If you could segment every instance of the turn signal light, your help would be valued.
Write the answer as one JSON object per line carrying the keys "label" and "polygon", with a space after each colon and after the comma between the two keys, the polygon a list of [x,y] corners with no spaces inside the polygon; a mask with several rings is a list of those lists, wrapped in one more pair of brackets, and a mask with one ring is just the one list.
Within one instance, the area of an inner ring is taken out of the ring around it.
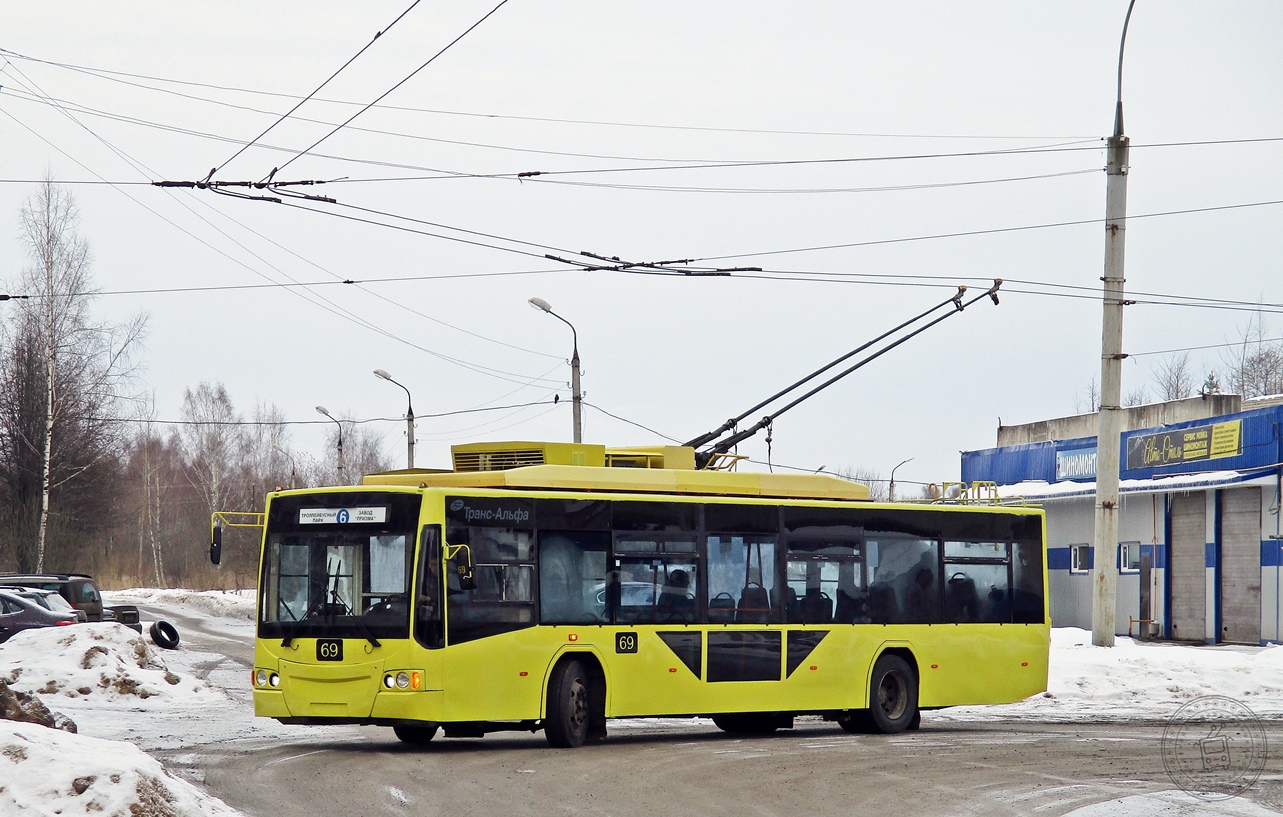
{"label": "turn signal light", "polygon": [[410,687],[416,690],[421,687],[421,675],[418,671],[410,673]]}

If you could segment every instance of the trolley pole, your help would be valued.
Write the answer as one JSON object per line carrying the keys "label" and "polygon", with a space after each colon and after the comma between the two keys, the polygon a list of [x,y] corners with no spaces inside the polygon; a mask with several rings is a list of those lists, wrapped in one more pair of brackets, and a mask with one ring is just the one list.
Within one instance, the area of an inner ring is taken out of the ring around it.
{"label": "trolley pole", "polygon": [[1123,50],[1133,2],[1129,6],[1122,33],[1118,69],[1118,91],[1114,132],[1107,144],[1107,179],[1101,370],[1101,395],[1098,415],[1097,456],[1092,581],[1092,629],[1094,646],[1112,647],[1115,643],[1117,575],[1115,566],[1118,537],[1120,450],[1123,417],[1121,404],[1122,332],[1124,301],[1124,260],[1128,158],[1129,141],[1124,134],[1121,92]]}

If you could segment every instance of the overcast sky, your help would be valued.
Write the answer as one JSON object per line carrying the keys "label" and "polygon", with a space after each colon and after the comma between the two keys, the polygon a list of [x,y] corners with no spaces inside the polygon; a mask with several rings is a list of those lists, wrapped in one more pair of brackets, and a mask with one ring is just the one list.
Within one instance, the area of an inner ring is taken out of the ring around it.
{"label": "overcast sky", "polygon": [[[577,327],[588,403],[681,442],[967,285],[977,295],[996,277],[1006,279],[1000,306],[979,302],[781,417],[774,427],[772,462],[802,468],[866,467],[908,481],[956,479],[960,450],[993,446],[996,426],[1072,414],[1098,372],[1105,185],[1103,138],[1111,132],[1123,1],[1063,3],[507,2],[444,54],[308,154],[292,158],[406,77],[495,7],[491,2],[421,2],[289,119],[231,161],[227,160],[372,40],[410,1],[224,3],[98,2],[4,3],[0,26],[0,280],[13,281],[25,261],[16,226],[19,207],[46,171],[65,182],[114,181],[72,185],[103,293],[169,288],[188,292],[103,294],[94,309],[106,319],[149,314],[143,378],[162,419],[177,419],[185,387],[222,381],[240,410],[275,403],[290,420],[317,421],[316,404],[358,418],[401,417],[405,394],[370,373],[383,367],[414,393],[420,465],[447,466],[449,444],[474,440],[570,439],[568,327],[526,304],[539,295]],[[1280,200],[1283,142],[1158,146],[1162,144],[1283,137],[1283,5],[1271,2],[1140,2],[1132,18],[1124,67],[1125,130],[1133,143],[1127,205],[1132,216]],[[1185,296],[1273,304],[1263,316],[1270,336],[1279,336],[1281,205],[1134,218],[1127,227],[1127,285],[1140,301]],[[1125,351],[1138,353],[1235,341],[1252,311],[1138,303],[1125,316]],[[258,181],[289,161],[277,180],[336,180],[298,190],[339,200],[276,204],[138,183],[159,180]],[[637,262],[700,259],[697,266],[760,266],[767,272],[699,277],[580,270],[542,257],[586,251]],[[615,445],[664,443],[656,434],[586,407],[585,441]],[[1135,356],[1124,366],[1124,393],[1149,387],[1164,356]],[[398,463],[404,459],[404,423],[377,423]],[[298,448],[319,453],[324,426],[293,426]],[[1223,364],[1219,349],[1192,352],[1199,374]],[[541,405],[436,418],[425,415],[528,403]],[[765,462],[764,434],[739,450]]]}

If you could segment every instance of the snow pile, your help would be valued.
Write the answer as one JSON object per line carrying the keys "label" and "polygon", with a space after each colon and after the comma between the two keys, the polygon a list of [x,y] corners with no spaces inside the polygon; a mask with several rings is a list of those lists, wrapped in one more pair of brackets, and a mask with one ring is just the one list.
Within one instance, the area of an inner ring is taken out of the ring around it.
{"label": "snow pile", "polygon": [[87,698],[103,701],[128,701],[128,705],[154,708],[163,702],[176,703],[223,700],[226,694],[202,680],[171,672],[153,647],[134,631],[118,624],[106,623],[23,630],[0,646],[0,678],[7,680],[13,689],[48,696]]}
{"label": "snow pile", "polygon": [[221,618],[241,619],[253,621],[255,614],[255,591],[251,589],[234,591],[198,591],[182,589],[165,589],[138,588],[103,593],[109,605],[132,604],[178,606]]}
{"label": "snow pile", "polygon": [[27,814],[42,817],[70,814],[131,815],[135,817],[175,817],[179,815],[194,817],[237,817],[237,811],[185,781],[169,776],[160,763],[130,744],[77,735],[27,723],[0,720],[0,814]]}
{"label": "snow pile", "polygon": [[1119,636],[1113,649],[1091,646],[1091,632],[1077,628],[1053,628],[1047,692],[1012,705],[977,707],[958,707],[931,714],[944,719],[1010,718],[1047,721],[1165,719],[1190,700],[1205,695],[1220,695],[1236,699],[1260,716],[1283,717],[1283,647],[1212,647],[1143,642]]}

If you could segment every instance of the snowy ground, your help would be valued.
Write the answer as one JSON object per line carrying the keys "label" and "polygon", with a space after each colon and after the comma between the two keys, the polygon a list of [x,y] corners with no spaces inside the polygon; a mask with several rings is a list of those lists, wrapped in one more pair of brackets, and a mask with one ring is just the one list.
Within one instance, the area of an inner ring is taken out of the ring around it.
{"label": "snowy ground", "polygon": [[[185,640],[176,651],[158,650],[147,638],[119,625],[83,625],[21,633],[0,646],[0,676],[18,690],[37,693],[50,708],[70,716],[79,725],[79,735],[0,720],[0,814],[62,815],[93,812],[108,815],[237,815],[232,809],[186,780],[169,774],[144,752],[264,736],[316,739],[329,730],[285,726],[252,717],[248,670],[223,654],[201,650]],[[961,707],[925,714],[925,721],[1025,720],[1094,722],[1165,719],[1186,702],[1202,695],[1224,695],[1241,701],[1263,718],[1283,718],[1283,647],[1200,647],[1142,643],[1120,637],[1114,650],[1091,647],[1088,632],[1066,628],[1054,630],[1048,693],[1017,704],[993,707]],[[253,637],[253,594],[171,590],[129,590],[109,594],[108,603],[145,605],[200,620],[206,639],[227,639],[244,647]],[[1082,812],[1083,817],[1190,813],[1179,806],[1142,798],[1145,802],[1102,804]],[[667,720],[622,722],[612,728],[655,728]],[[1250,814],[1255,812],[1230,809],[1214,813]]]}
{"label": "snowy ground", "polygon": [[0,720],[0,814],[64,815],[97,813],[138,817],[166,817],[173,815],[233,816],[239,813],[185,781],[173,776],[134,743],[121,740],[141,731],[155,731],[158,725],[188,731],[174,719],[191,718],[185,726],[199,730],[199,723],[216,722],[219,714],[235,705],[225,688],[194,677],[131,629],[115,624],[86,624],[73,627],[23,631],[0,646],[0,676],[15,690],[35,693],[51,708],[77,721],[79,735],[33,725]]}
{"label": "snowy ground", "polygon": [[1047,722],[1143,720],[1166,719],[1188,701],[1207,694],[1235,698],[1262,718],[1283,718],[1283,646],[1259,647],[1217,646],[1192,646],[1139,641],[1119,636],[1113,649],[1091,646],[1091,632],[1075,628],[1054,628],[1047,692],[1014,705],[978,707],[957,707],[923,715],[929,719],[964,720],[1017,719]]}

